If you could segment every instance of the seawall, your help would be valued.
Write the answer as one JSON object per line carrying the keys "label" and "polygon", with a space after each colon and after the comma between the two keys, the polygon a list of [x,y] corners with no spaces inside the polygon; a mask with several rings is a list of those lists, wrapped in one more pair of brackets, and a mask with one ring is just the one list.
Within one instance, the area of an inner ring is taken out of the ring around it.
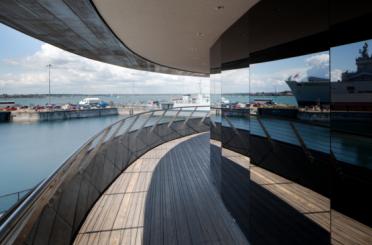
{"label": "seawall", "polygon": [[81,118],[99,117],[106,116],[118,115],[118,108],[105,108],[103,109],[97,109],[75,110],[48,111],[39,112],[35,111],[13,111],[11,114],[11,121],[16,122],[29,122],[44,121],[65,120]]}

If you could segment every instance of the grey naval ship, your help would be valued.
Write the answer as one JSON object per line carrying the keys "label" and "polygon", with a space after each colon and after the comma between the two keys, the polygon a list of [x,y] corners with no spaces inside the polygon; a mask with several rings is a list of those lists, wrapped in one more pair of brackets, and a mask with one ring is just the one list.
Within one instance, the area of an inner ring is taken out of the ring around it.
{"label": "grey naval ship", "polygon": [[332,110],[347,111],[372,111],[372,55],[370,56],[368,52],[368,45],[366,42],[361,50],[359,50],[359,57],[356,58],[357,71],[353,72],[346,71],[342,73],[341,80],[329,82],[329,78],[309,77],[307,82],[302,82],[294,81],[291,77],[286,81],[296,99],[299,107],[321,105],[331,105]]}

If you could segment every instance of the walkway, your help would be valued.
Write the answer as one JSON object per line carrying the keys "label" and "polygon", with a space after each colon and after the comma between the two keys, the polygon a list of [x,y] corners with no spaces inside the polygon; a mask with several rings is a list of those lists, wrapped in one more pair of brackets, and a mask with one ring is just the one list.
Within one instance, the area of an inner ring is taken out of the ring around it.
{"label": "walkway", "polygon": [[175,140],[162,145],[148,152],[134,163],[125,171],[118,178],[107,190],[97,202],[83,224],[76,239],[74,244],[185,244],[247,244],[245,237],[224,206],[218,194],[211,181],[209,163],[209,135],[205,133]]}

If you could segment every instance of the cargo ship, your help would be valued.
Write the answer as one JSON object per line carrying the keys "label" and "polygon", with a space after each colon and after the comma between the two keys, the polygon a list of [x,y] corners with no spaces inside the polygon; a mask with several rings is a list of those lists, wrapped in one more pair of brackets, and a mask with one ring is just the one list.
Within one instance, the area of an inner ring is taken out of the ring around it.
{"label": "cargo ship", "polygon": [[369,55],[368,50],[368,45],[366,42],[363,47],[359,52],[360,56],[356,58],[357,71],[353,72],[346,71],[342,73],[340,81],[334,81],[330,82],[328,78],[309,77],[307,82],[300,82],[293,80],[291,76],[286,82],[296,99],[299,107],[310,106],[320,106],[331,105],[332,110],[343,111],[372,111],[372,56]]}

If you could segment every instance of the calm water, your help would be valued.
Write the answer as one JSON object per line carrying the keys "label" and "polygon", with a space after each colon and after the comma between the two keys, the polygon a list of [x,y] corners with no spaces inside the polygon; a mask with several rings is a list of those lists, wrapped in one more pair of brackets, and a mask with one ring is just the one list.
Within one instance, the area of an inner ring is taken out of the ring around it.
{"label": "calm water", "polygon": [[238,95],[222,95],[223,97],[227,99],[232,103],[238,102],[245,103],[253,102],[256,99],[269,99],[278,104],[285,104],[298,106],[296,100],[294,96],[258,96]]}
{"label": "calm water", "polygon": [[43,179],[47,177],[84,143],[91,137],[105,127],[121,118],[118,116],[107,117],[69,120],[64,121],[44,122],[27,124],[5,123],[0,123],[0,195],[29,188],[35,185]]}
{"label": "calm water", "polygon": [[[85,98],[90,97],[98,97],[103,100],[107,102],[111,101],[118,104],[147,104],[150,100],[165,101],[170,101],[174,98],[182,95],[160,94],[141,94],[137,95],[101,95],[97,96],[93,95],[94,96],[88,95],[80,96],[76,95],[66,96],[51,96],[51,104],[64,104],[69,103],[76,104]],[[48,97],[43,97],[39,98],[14,98],[0,99],[0,100],[13,101],[17,104],[24,105],[44,105],[48,103]]]}
{"label": "calm water", "polygon": [[[69,96],[52,96],[51,103],[58,104],[64,104],[69,103],[76,104],[83,99],[87,97],[98,97],[107,102],[111,101],[115,103],[122,104],[147,104],[147,102],[151,100],[164,101],[170,101],[174,98],[182,96],[183,95],[159,94],[140,94],[138,95],[110,95],[90,96],[86,95],[82,96],[73,95]],[[297,105],[295,97],[291,96],[259,96],[237,95],[221,95],[232,103],[236,102],[247,103],[256,99],[272,99],[276,103],[280,104],[284,104]],[[17,104],[24,105],[43,105],[48,103],[48,97],[44,97],[40,98],[14,98],[0,99],[0,100],[13,101]]]}
{"label": "calm water", "polygon": [[[32,187],[51,174],[56,169],[74,152],[92,136],[110,124],[120,119],[119,116],[106,117],[25,124],[7,123],[0,124],[0,195],[25,189]],[[295,123],[307,146],[311,149],[328,153],[331,147],[336,156],[339,160],[372,168],[372,157],[369,152],[372,147],[372,138],[336,133],[332,134],[332,146],[330,146],[330,134],[329,129],[311,125]],[[290,127],[285,120],[264,120],[265,125],[273,138],[285,142],[298,145],[299,143]],[[235,127],[250,130],[252,134],[265,136],[257,122],[241,118],[230,118]],[[141,95],[131,101],[137,102],[152,100],[170,100],[173,95]],[[53,103],[76,103],[85,96],[69,96],[65,97],[53,98]],[[16,103],[25,104],[43,104],[47,103],[47,98],[36,98],[34,99],[15,99]],[[277,103],[295,104],[295,99],[289,95],[281,97],[264,97],[273,99]],[[233,102],[249,102],[249,96],[232,95],[224,97]],[[105,97],[99,96],[106,101],[112,100],[117,103],[128,103],[129,98],[110,96]]]}

